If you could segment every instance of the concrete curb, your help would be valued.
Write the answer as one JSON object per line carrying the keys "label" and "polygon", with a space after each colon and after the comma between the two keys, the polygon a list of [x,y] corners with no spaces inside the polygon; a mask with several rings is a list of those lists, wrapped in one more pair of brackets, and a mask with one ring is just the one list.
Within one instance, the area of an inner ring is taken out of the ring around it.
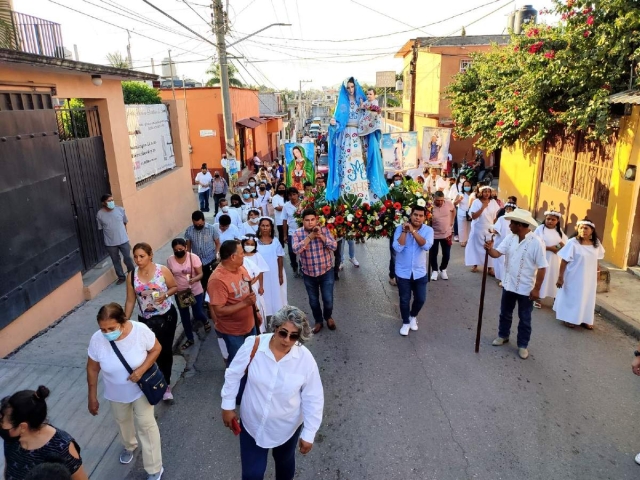
{"label": "concrete curb", "polygon": [[603,318],[629,335],[639,340],[640,340],[640,326],[629,316],[617,310],[611,305],[605,301],[598,299],[596,302],[595,312],[601,315]]}

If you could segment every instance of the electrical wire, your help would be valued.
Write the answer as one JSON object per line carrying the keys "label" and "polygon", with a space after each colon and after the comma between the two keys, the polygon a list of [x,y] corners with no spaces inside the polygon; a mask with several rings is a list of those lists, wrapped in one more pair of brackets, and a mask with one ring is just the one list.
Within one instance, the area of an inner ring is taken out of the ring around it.
{"label": "electrical wire", "polygon": [[209,30],[211,26],[209,21],[208,21],[199,14],[191,5],[187,0],[182,0],[189,8],[190,9],[201,19],[203,20],[203,21],[209,28]]}
{"label": "electrical wire", "polygon": [[433,36],[433,35],[423,30],[419,27],[415,27],[392,16],[386,14],[373,8],[369,5],[362,4],[355,0],[351,0],[351,2],[362,7],[366,9],[374,12],[382,16],[392,20],[409,27],[412,29],[421,31],[428,36]]}

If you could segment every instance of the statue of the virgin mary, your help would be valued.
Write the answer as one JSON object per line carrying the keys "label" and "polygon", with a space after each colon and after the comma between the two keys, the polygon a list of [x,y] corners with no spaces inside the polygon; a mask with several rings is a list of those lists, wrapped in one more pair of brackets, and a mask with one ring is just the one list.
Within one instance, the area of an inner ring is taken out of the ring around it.
{"label": "statue of the virgin mary", "polygon": [[368,129],[358,128],[364,116],[368,115],[365,104],[366,96],[355,78],[351,77],[343,82],[336,107],[329,129],[328,161],[329,169],[325,196],[327,200],[334,201],[344,195],[355,195],[364,202],[374,203],[389,192],[385,179],[380,146],[381,132],[379,119],[372,122]]}

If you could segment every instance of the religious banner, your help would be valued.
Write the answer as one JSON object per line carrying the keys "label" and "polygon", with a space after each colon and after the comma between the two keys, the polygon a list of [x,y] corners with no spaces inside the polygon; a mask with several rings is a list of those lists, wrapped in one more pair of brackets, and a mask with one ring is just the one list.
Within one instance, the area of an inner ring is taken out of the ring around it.
{"label": "religious banner", "polygon": [[418,168],[417,145],[418,132],[396,132],[394,133],[383,133],[381,145],[383,163],[385,171],[405,171]]}
{"label": "religious banner", "polygon": [[449,151],[451,132],[451,128],[424,127],[423,131],[422,152],[422,166],[427,167],[446,168],[447,158]]}
{"label": "religious banner", "polygon": [[315,147],[314,143],[285,143],[285,150],[286,187],[296,187],[299,191],[303,191],[305,182],[309,182],[315,185]]}
{"label": "religious banner", "polygon": [[176,165],[169,123],[167,107],[163,104],[156,105],[125,105],[126,116],[134,174],[136,182],[140,181],[175,167]]}

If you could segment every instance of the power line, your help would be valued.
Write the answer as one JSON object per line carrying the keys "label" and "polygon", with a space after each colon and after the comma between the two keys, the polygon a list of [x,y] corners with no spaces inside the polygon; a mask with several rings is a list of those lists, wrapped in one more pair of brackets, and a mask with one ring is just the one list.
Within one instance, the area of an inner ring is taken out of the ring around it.
{"label": "power line", "polygon": [[209,21],[208,21],[197,12],[191,5],[187,0],[182,0],[189,8],[190,9],[201,19],[203,20],[208,27],[211,27],[211,25]]}
{"label": "power line", "polygon": [[189,27],[154,5],[147,0],[142,1],[147,4],[153,8],[169,18],[198,37],[216,47],[215,43],[212,42],[196,32]]}
{"label": "power line", "polygon": [[409,27],[413,29],[421,31],[428,36],[432,36],[433,35],[425,31],[418,27],[415,27],[392,16],[386,14],[373,8],[369,5],[362,4],[355,0],[351,0],[351,2],[356,4],[362,7],[372,11],[380,15]]}

